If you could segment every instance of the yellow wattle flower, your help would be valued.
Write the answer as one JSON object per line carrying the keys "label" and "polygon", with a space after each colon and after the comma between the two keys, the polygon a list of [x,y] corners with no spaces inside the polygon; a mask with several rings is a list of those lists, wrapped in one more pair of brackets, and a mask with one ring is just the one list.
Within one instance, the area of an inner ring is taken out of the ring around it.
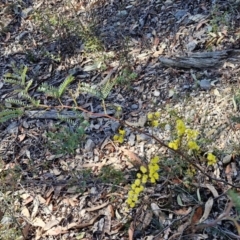
{"label": "yellow wattle flower", "polygon": [[153,120],[153,113],[149,113],[148,112],[147,117],[149,121]]}
{"label": "yellow wattle flower", "polygon": [[160,114],[161,116],[160,112],[155,112],[154,115],[154,117],[158,119],[159,117],[160,119]]}
{"label": "yellow wattle flower", "polygon": [[135,207],[135,203],[132,202],[130,205],[131,208],[134,208]]}
{"label": "yellow wattle flower", "polygon": [[177,150],[178,149],[180,144],[180,140],[178,139],[177,139],[173,141],[168,144],[169,147],[175,150]]}
{"label": "yellow wattle flower", "polygon": [[158,120],[152,120],[151,123],[152,128],[153,127],[157,127],[159,124]]}
{"label": "yellow wattle flower", "polygon": [[140,186],[141,182],[140,179],[136,179],[134,183],[136,186]]}
{"label": "yellow wattle flower", "polygon": [[126,131],[124,130],[119,129],[119,134],[124,136],[126,133]]}
{"label": "yellow wattle flower", "polygon": [[194,150],[199,150],[200,148],[197,144],[197,143],[193,141],[189,141],[188,144],[189,149]]}
{"label": "yellow wattle flower", "polygon": [[194,140],[198,137],[199,133],[197,130],[186,129],[185,134],[186,132],[187,138],[187,140]]}
{"label": "yellow wattle flower", "polygon": [[146,173],[147,171],[146,167],[142,166],[141,165],[140,169],[142,173]]}
{"label": "yellow wattle flower", "polygon": [[141,173],[137,173],[137,178],[141,178],[142,177]]}
{"label": "yellow wattle flower", "polygon": [[207,157],[208,163],[208,165],[213,165],[217,162],[216,157],[216,156],[211,153],[208,153]]}
{"label": "yellow wattle flower", "polygon": [[119,135],[114,135],[113,138],[114,141],[117,141],[119,139]]}
{"label": "yellow wattle flower", "polygon": [[120,143],[123,143],[124,141],[124,136],[122,135],[120,135],[118,139],[119,144]]}
{"label": "yellow wattle flower", "polygon": [[159,158],[160,157],[156,156],[150,160],[150,164],[157,164],[159,162]]}
{"label": "yellow wattle flower", "polygon": [[182,136],[185,132],[186,128],[184,122],[180,119],[179,118],[176,122],[176,128],[178,136]]}
{"label": "yellow wattle flower", "polygon": [[152,177],[150,180],[151,183],[156,183],[156,179]]}
{"label": "yellow wattle flower", "polygon": [[142,178],[142,183],[146,183],[148,179],[148,175],[144,174]]}

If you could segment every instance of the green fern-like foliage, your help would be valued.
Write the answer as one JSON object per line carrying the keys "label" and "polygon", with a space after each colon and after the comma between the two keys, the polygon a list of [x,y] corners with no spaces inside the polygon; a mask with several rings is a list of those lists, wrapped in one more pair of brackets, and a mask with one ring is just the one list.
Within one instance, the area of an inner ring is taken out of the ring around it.
{"label": "green fern-like foliage", "polygon": [[88,93],[102,100],[106,99],[109,94],[116,83],[116,80],[112,80],[114,81],[109,81],[104,85],[100,88],[98,88],[89,84],[85,83],[81,83],[80,88],[81,91],[87,93]]}
{"label": "green fern-like foliage", "polygon": [[20,109],[11,110],[7,109],[8,110],[1,111],[0,114],[0,123],[2,123],[8,121],[8,120],[16,118],[23,115],[25,113]]}
{"label": "green fern-like foliage", "polygon": [[10,104],[13,105],[22,106],[26,106],[26,103],[20,100],[11,98],[9,98],[5,100],[5,102]]}
{"label": "green fern-like foliage", "polygon": [[31,102],[33,106],[37,106],[35,107],[39,106],[40,102],[40,100],[36,100],[27,93],[28,92],[23,91],[19,93],[21,94],[20,95],[24,98]]}
{"label": "green fern-like foliage", "polygon": [[51,86],[46,83],[43,83],[38,89],[38,91],[43,92],[47,95],[54,98],[58,98],[58,88]]}
{"label": "green fern-like foliage", "polygon": [[47,135],[48,139],[47,144],[49,148],[53,153],[60,154],[73,154],[75,151],[79,146],[85,139],[85,130],[86,128],[89,124],[82,116],[79,111],[75,111],[76,115],[77,118],[74,120],[69,118],[69,116],[59,113],[58,118],[59,119],[63,122],[64,122],[68,123],[68,127],[57,127],[58,131],[54,132],[48,132]]}
{"label": "green fern-like foliage", "polygon": [[61,97],[64,92],[67,88],[70,83],[73,82],[74,78],[71,74],[70,77],[69,75],[59,87],[58,90],[59,97]]}
{"label": "green fern-like foliage", "polygon": [[13,66],[13,70],[14,72],[12,73],[8,73],[4,75],[4,81],[12,84],[17,85],[24,87],[26,84],[26,79],[27,75],[26,74],[28,69],[27,66],[21,66],[18,70],[13,64],[12,68]]}
{"label": "green fern-like foliage", "polygon": [[11,73],[8,73],[4,75],[5,79],[4,77],[4,82],[9,83],[14,85],[18,85],[19,83],[20,82],[16,79],[14,79]]}
{"label": "green fern-like foliage", "polygon": [[54,98],[60,98],[63,94],[67,88],[70,83],[74,80],[74,77],[70,75],[70,76],[67,77],[64,81],[58,88],[53,86],[47,85],[49,84],[44,83],[38,88],[38,92],[39,91],[43,92],[49,96],[50,96]]}
{"label": "green fern-like foliage", "polygon": [[91,95],[96,97],[98,98],[102,98],[100,90],[97,90],[96,87],[86,83],[81,83],[80,86],[80,91],[82,91],[82,92],[91,94]]}
{"label": "green fern-like foliage", "polygon": [[103,99],[107,98],[107,97],[116,83],[116,80],[112,80],[114,81],[108,81],[101,89],[101,94]]}
{"label": "green fern-like foliage", "polygon": [[[39,104],[39,102],[32,98],[28,93],[29,89],[31,86],[33,82],[33,80],[32,79],[27,82],[26,83],[27,74],[26,74],[28,69],[27,66],[21,67],[18,70],[14,65],[13,67],[14,73],[8,73],[4,75],[4,81],[11,84],[16,85],[20,87],[20,89],[15,90],[15,92],[19,92],[24,98],[29,100],[34,106],[38,106]],[[15,100],[11,99],[7,102],[11,102],[18,105],[22,105],[23,107],[23,102],[19,101],[21,100]]]}

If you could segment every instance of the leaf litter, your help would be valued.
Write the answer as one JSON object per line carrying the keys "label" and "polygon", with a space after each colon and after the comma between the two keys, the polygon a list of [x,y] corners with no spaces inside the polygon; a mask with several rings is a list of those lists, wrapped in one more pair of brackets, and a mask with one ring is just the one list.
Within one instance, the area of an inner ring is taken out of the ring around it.
{"label": "leaf litter", "polygon": [[[211,122],[217,122],[216,126],[205,126],[205,131],[209,132],[210,127],[216,132],[221,129],[216,145],[224,150],[232,140],[236,142],[240,139],[231,128],[225,131],[226,118],[224,112],[232,113],[232,106],[221,111],[215,108],[214,101],[221,102],[224,96],[223,106],[232,99],[231,87],[238,85],[238,72],[239,56],[227,56],[222,65],[211,68],[195,68],[197,55],[190,56],[196,52],[205,53],[210,49],[214,52],[235,49],[239,42],[237,14],[230,2],[223,4],[217,1],[195,1],[190,4],[179,1],[153,1],[71,1],[71,5],[56,1],[14,2],[0,3],[1,15],[1,50],[0,77],[12,70],[14,65],[24,65],[29,67],[29,78],[33,80],[32,95],[40,99],[49,106],[55,106],[54,100],[35,91],[43,82],[56,87],[71,72],[77,80],[98,87],[122,74],[123,68],[136,73],[136,79],[113,88],[106,100],[107,104],[113,103],[124,108],[124,119],[130,126],[142,128],[146,125],[146,114],[169,103],[180,109],[185,108],[181,100],[190,94],[196,98],[193,103],[197,111],[193,113],[197,122],[203,124],[206,120],[204,114],[208,111],[213,112],[209,116]],[[155,187],[148,187],[149,194],[136,212],[138,218],[134,217],[134,212],[127,212],[124,205],[129,185],[132,179],[131,170],[137,171],[139,165],[145,165],[144,161],[160,148],[152,140],[144,136],[133,138],[127,135],[132,145],[125,144],[121,147],[103,148],[98,147],[107,139],[105,146],[111,145],[110,137],[115,134],[111,126],[111,120],[105,118],[102,103],[89,94],[81,94],[77,102],[81,106],[90,106],[89,110],[103,115],[96,117],[87,116],[91,126],[87,132],[86,144],[77,146],[75,155],[67,156],[52,153],[46,146],[46,132],[50,130],[59,131],[59,127],[53,128],[51,121],[60,125],[61,129],[65,124],[57,120],[57,111],[50,114],[34,110],[15,121],[1,124],[1,143],[2,161],[1,172],[7,172],[9,179],[4,179],[4,186],[10,201],[14,201],[14,196],[21,196],[14,209],[21,216],[18,220],[26,239],[47,239],[50,235],[57,239],[111,239],[144,239],[144,237],[172,239],[176,236],[183,237],[183,233],[200,235],[195,229],[196,224],[213,219],[216,211],[224,208],[226,186],[195,182],[202,202],[194,201],[195,189],[189,194],[179,191],[176,185],[183,187],[185,183],[180,179],[173,179],[161,187],[161,182]],[[116,185],[103,183],[96,177],[105,165],[113,165],[124,173],[126,181]],[[216,167],[220,177],[226,176],[228,182],[238,181],[239,164],[233,164],[233,158]],[[2,103],[7,96],[17,94],[12,87],[1,80],[0,98]],[[91,36],[87,30],[77,37],[75,24],[71,23],[71,18],[85,29],[91,22],[95,27]],[[231,238],[237,237],[233,228],[222,222],[222,228],[227,227],[233,232]],[[191,66],[191,70],[182,69],[182,59]],[[166,58],[172,65],[166,67],[160,59]],[[64,96],[63,103],[67,105],[72,102],[68,96]],[[207,56],[203,64],[211,62],[216,57]],[[193,225],[185,217],[192,213]],[[13,176],[10,171],[16,168],[19,175]],[[113,187],[120,198],[110,194]],[[197,76],[200,88],[195,83],[193,75]],[[202,107],[202,101],[209,105],[207,110]],[[101,45],[96,39],[94,33],[101,38]],[[133,109],[134,104],[141,105],[138,110]],[[213,237],[209,230],[204,236]],[[70,88],[76,89],[78,85],[73,83]],[[211,89],[218,90],[218,95],[212,93]],[[186,109],[186,118],[192,112]],[[224,18],[219,18],[220,13],[224,13]],[[142,144],[139,152],[137,144]],[[91,168],[90,173],[84,168]],[[226,21],[230,16],[232,21]],[[74,115],[68,111],[65,114]],[[172,171],[170,167],[165,171]]]}

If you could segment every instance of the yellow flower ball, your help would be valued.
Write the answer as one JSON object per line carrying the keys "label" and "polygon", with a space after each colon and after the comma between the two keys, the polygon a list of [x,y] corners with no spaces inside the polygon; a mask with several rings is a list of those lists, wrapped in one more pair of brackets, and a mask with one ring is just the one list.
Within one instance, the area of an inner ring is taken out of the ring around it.
{"label": "yellow flower ball", "polygon": [[131,199],[132,196],[134,196],[135,192],[132,190],[131,189],[128,193],[128,195]]}
{"label": "yellow flower ball", "polygon": [[128,205],[132,208],[136,207],[135,206],[135,203],[132,202],[132,203]]}
{"label": "yellow flower ball", "polygon": [[161,116],[160,112],[155,112],[154,115],[154,117],[158,119],[159,117],[160,119],[160,114]]}
{"label": "yellow flower ball", "polygon": [[212,165],[216,164],[217,161],[216,156],[211,153],[208,153],[207,157],[208,163],[208,165]]}
{"label": "yellow flower ball", "polygon": [[200,148],[197,144],[197,143],[193,141],[189,141],[187,145],[188,145],[189,149],[195,150],[199,150]]}
{"label": "yellow flower ball", "polygon": [[142,174],[141,173],[137,173],[137,178],[141,178],[142,176]]}
{"label": "yellow flower ball", "polygon": [[128,205],[130,205],[134,202],[131,201],[133,200],[128,198],[126,201]]}
{"label": "yellow flower ball", "polygon": [[160,168],[158,164],[152,164],[150,165],[153,170],[154,171],[158,171]]}
{"label": "yellow flower ball", "polygon": [[151,121],[153,120],[153,115],[154,117],[153,113],[148,113],[147,116],[148,120]]}
{"label": "yellow flower ball", "polygon": [[156,156],[150,160],[150,163],[153,164],[157,164],[159,162],[159,158],[160,157]]}
{"label": "yellow flower ball", "polygon": [[178,149],[180,144],[180,140],[178,139],[177,139],[173,141],[168,144],[169,147],[175,150],[177,150]]}
{"label": "yellow flower ball", "polygon": [[119,144],[120,143],[123,143],[124,141],[124,136],[122,135],[120,135],[118,139]]}
{"label": "yellow flower ball", "polygon": [[159,179],[159,175],[156,171],[153,175],[153,178],[157,180]]}
{"label": "yellow flower ball", "polygon": [[135,193],[138,194],[142,191],[141,190],[139,187],[135,189]]}
{"label": "yellow flower ball", "polygon": [[156,179],[152,177],[150,180],[151,183],[156,183]]}
{"label": "yellow flower ball", "polygon": [[138,194],[134,193],[136,194],[132,197],[132,201],[134,202],[137,202],[138,200]]}
{"label": "yellow flower ball", "polygon": [[194,140],[198,137],[199,133],[197,130],[186,129],[186,131],[185,131],[187,136],[187,140]]}
{"label": "yellow flower ball", "polygon": [[134,182],[131,186],[131,189],[134,190],[135,190],[136,186],[137,187],[135,183]]}
{"label": "yellow flower ball", "polygon": [[148,179],[148,175],[144,174],[142,178],[142,183],[146,183]]}
{"label": "yellow flower ball", "polygon": [[140,186],[141,182],[140,179],[136,179],[134,183],[136,186]]}
{"label": "yellow flower ball", "polygon": [[113,138],[114,141],[117,141],[119,139],[119,135],[114,135]]}
{"label": "yellow flower ball", "polygon": [[142,173],[146,173],[147,171],[146,167],[142,166],[141,165],[140,169]]}
{"label": "yellow flower ball", "polygon": [[151,123],[152,128],[153,127],[157,127],[159,124],[158,120],[152,120]]}
{"label": "yellow flower ball", "polygon": [[127,133],[125,132],[127,131],[119,129],[119,134],[123,136]]}
{"label": "yellow flower ball", "polygon": [[182,136],[185,132],[186,128],[184,122],[180,119],[179,118],[176,122],[176,128],[178,136]]}
{"label": "yellow flower ball", "polygon": [[122,107],[121,106],[117,106],[116,109],[116,111],[121,111],[122,109]]}

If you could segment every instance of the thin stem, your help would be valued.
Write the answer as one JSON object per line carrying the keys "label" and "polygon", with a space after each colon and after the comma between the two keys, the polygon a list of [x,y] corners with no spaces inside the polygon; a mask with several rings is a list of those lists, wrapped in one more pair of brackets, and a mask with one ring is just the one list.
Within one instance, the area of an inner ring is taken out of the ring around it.
{"label": "thin stem", "polygon": [[[203,174],[209,178],[209,179],[224,183],[225,184],[235,188],[240,188],[240,186],[237,186],[228,182],[224,180],[215,178],[211,176],[202,169],[184,154],[179,150],[175,150],[171,148],[161,140],[152,134],[150,134],[142,130],[132,126],[128,124],[123,120],[121,120],[107,114],[104,114],[94,113],[83,108],[78,106],[76,107],[75,107],[63,105],[61,106],[56,106],[53,108],[60,109],[75,109],[80,110],[84,112],[89,114],[89,116],[100,117],[108,118],[121,123],[121,124],[126,126],[133,130],[134,131],[145,134],[147,136],[155,140],[162,146],[166,148],[180,156],[185,160],[192,165],[197,169]],[[49,106],[45,105],[39,105],[39,107],[45,108],[49,108]]]}

